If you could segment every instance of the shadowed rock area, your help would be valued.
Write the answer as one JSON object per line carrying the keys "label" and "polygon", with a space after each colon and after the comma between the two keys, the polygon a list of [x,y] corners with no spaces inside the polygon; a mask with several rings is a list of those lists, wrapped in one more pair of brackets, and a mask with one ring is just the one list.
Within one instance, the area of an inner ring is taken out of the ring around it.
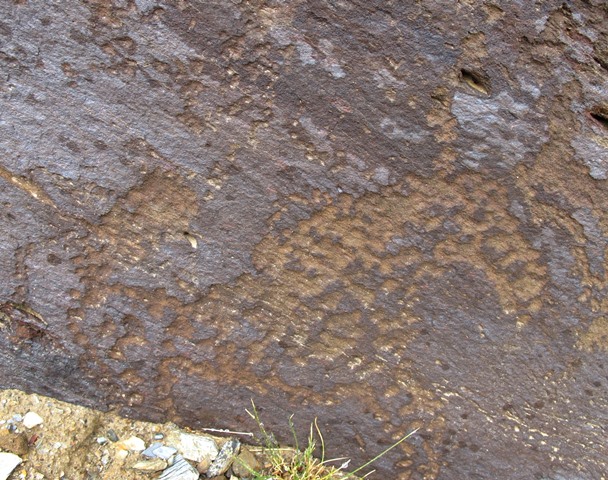
{"label": "shadowed rock area", "polygon": [[292,414],[301,433],[317,415],[332,456],[349,455],[360,465],[417,426],[420,432],[377,462],[378,478],[423,479],[601,479],[608,470],[608,289],[605,254],[608,241],[608,8],[604,1],[388,1],[16,0],[0,2],[0,374],[0,384],[99,407],[116,407],[125,415],[198,427],[253,428],[244,410],[253,398],[268,428],[288,436],[287,419]]}

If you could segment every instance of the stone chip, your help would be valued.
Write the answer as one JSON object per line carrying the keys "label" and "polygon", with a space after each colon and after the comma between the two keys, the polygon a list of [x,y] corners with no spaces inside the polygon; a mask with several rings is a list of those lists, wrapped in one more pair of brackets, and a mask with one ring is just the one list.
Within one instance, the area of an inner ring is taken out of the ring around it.
{"label": "stone chip", "polygon": [[36,413],[31,411],[27,413],[26,413],[24,417],[23,418],[23,424],[26,428],[31,429],[42,424],[44,420]]}
{"label": "stone chip", "polygon": [[0,452],[0,480],[7,480],[15,468],[22,463],[22,459],[18,456],[12,453],[4,452]]}
{"label": "stone chip", "polygon": [[178,454],[175,458],[174,462],[171,466],[164,470],[158,480],[199,480],[199,472],[189,463],[184,458],[184,457]]}

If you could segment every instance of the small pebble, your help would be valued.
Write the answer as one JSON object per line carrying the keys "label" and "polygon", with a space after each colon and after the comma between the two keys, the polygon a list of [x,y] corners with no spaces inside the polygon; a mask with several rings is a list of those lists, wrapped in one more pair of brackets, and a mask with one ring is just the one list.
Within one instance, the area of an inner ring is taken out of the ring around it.
{"label": "small pebble", "polygon": [[116,443],[116,447],[119,449],[131,451],[144,451],[146,447],[144,442],[140,437],[132,436],[129,438]]}
{"label": "small pebble", "polygon": [[116,455],[115,453],[116,458],[123,460],[129,455],[129,451],[127,450],[117,450]]}
{"label": "small pebble", "polygon": [[18,456],[14,454],[5,452],[0,452],[0,480],[6,480],[17,466],[22,463],[22,459]]}
{"label": "small pebble", "polygon": [[111,442],[118,442],[119,440],[119,438],[115,431],[113,429],[109,429],[107,432],[107,436]]}
{"label": "small pebble", "polygon": [[239,477],[251,477],[251,471],[260,471],[261,467],[260,463],[253,453],[248,449],[242,446],[240,453],[236,458],[232,465],[232,470],[235,475]]}
{"label": "small pebble", "polygon": [[109,440],[105,437],[96,437],[98,438],[96,440],[98,444],[103,445],[107,444]]}
{"label": "small pebble", "polygon": [[142,452],[142,456],[144,456],[150,458],[154,458],[156,457],[155,450],[161,447],[162,445],[161,443],[155,442],[154,442],[143,451]]}
{"label": "small pebble", "polygon": [[162,440],[164,438],[164,434],[162,433],[157,433],[155,434],[154,435],[154,440]]}
{"label": "small pebble", "polygon": [[142,452],[142,455],[151,458],[160,458],[165,460],[169,460],[178,450],[173,447],[168,447],[156,442]]}
{"label": "small pebble", "polygon": [[149,472],[155,472],[163,470],[167,467],[167,462],[159,458],[153,458],[155,459],[144,460],[136,463],[131,467],[134,469]]}
{"label": "small pebble", "polygon": [[12,416],[12,420],[15,422],[22,422],[23,420],[23,416],[19,414],[15,414]]}
{"label": "small pebble", "polygon": [[177,451],[174,447],[162,446],[157,449],[156,449],[155,453],[156,457],[166,460],[168,460],[174,455],[178,452]]}
{"label": "small pebble", "polygon": [[207,458],[203,458],[202,460],[198,462],[196,467],[198,472],[202,474],[206,474],[211,464],[212,460],[212,459]]}
{"label": "small pebble", "polygon": [[23,424],[26,428],[30,429],[42,424],[43,423],[43,419],[37,413],[30,411],[23,418]]}

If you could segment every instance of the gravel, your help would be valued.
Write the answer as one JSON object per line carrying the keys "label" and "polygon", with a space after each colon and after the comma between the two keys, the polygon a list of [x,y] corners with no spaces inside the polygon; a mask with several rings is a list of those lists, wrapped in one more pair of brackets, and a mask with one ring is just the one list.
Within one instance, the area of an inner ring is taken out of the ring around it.
{"label": "gravel", "polygon": [[249,463],[258,468],[258,458],[251,452],[255,449],[241,446],[239,441],[233,438],[222,438],[199,432],[185,431],[172,423],[156,424],[122,418],[111,412],[102,412],[15,390],[0,390],[0,480],[53,480],[57,479],[126,480],[157,478],[165,480],[194,480],[211,477],[236,479],[245,478],[236,476],[231,467],[240,450],[239,459],[250,458]]}

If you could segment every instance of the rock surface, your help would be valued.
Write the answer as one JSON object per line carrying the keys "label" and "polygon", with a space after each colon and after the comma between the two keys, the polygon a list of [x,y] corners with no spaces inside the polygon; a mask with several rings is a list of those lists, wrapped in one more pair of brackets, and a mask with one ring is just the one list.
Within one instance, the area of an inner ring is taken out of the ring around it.
{"label": "rock surface", "polygon": [[524,2],[263,1],[99,0],[56,2],[16,0],[0,2],[0,223],[0,387],[15,386],[90,405],[119,407],[123,414],[198,426],[238,427],[246,417],[242,413],[253,397],[269,427],[290,436],[285,421],[293,412],[299,432],[318,416],[329,447],[355,454],[362,463],[416,426],[420,433],[378,461],[380,475],[412,479],[511,478],[603,478],[607,466],[608,309],[605,254],[608,243],[608,45],[606,4],[599,0]]}

